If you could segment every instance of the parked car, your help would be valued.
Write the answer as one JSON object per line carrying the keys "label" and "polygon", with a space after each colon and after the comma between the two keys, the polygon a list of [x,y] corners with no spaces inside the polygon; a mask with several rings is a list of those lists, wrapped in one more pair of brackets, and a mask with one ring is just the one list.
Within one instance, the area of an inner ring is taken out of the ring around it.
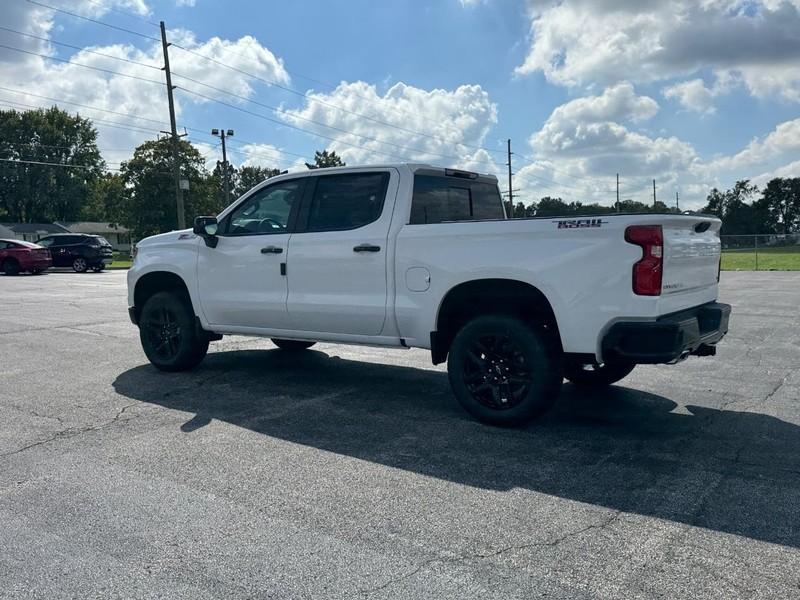
{"label": "parked car", "polygon": [[91,269],[98,273],[113,262],[113,250],[111,244],[100,235],[80,234],[55,234],[41,238],[37,243],[49,249],[52,257],[54,267],[72,267],[75,272],[85,272]]}
{"label": "parked car", "polygon": [[36,274],[50,268],[52,261],[49,251],[45,248],[34,243],[18,240],[0,239],[0,270],[8,275],[16,275],[22,272],[30,272]]}
{"label": "parked car", "polygon": [[446,362],[453,393],[465,409],[478,419],[501,426],[524,423],[551,407],[565,378],[580,386],[606,386],[625,378],[637,364],[675,363],[691,355],[711,356],[727,331],[730,307],[717,301],[720,260],[719,218],[665,214],[619,214],[506,220],[496,177],[411,163],[374,167],[322,169],[272,178],[250,191],[216,217],[198,217],[193,229],[157,235],[141,241],[127,278],[130,319],[139,326],[141,344],[150,362],[166,372],[192,368],[204,358],[210,342],[227,334],[271,337],[279,348],[298,351],[320,341],[404,348],[430,348],[433,364]]}

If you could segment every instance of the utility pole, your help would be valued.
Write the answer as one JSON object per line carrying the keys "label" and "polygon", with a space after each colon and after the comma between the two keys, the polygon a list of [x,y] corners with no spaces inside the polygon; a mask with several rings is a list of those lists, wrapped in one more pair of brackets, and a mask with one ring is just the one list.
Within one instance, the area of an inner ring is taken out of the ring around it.
{"label": "utility pole", "polygon": [[654,208],[655,208],[657,200],[656,193],[656,181],[657,180],[653,179],[653,192]]}
{"label": "utility pole", "polygon": [[220,137],[221,141],[223,158],[223,171],[224,193],[225,205],[227,206],[230,202],[228,166],[225,141],[226,137],[232,137],[235,132],[231,129],[226,130],[224,129],[212,129],[212,135]]}
{"label": "utility pole", "polygon": [[507,150],[508,160],[507,164],[508,168],[508,194],[510,207],[509,218],[514,218],[513,188],[512,181],[512,161],[511,140],[510,137],[507,141]]}
{"label": "utility pole", "polygon": [[619,179],[619,173],[617,173],[616,176],[616,210],[618,214],[621,210],[620,205],[620,200]]}
{"label": "utility pole", "polygon": [[680,192],[676,191],[676,209],[679,213],[680,210],[679,205],[679,193]]}
{"label": "utility pole", "polygon": [[173,170],[175,182],[176,205],[178,229],[183,229],[186,227],[184,206],[182,188],[181,190],[179,155],[179,139],[176,124],[173,93],[174,87],[172,84],[168,50],[169,43],[167,41],[165,27],[165,23],[161,20],[160,27],[164,61],[164,70],[166,75],[166,79],[171,130],[170,133],[172,146]]}

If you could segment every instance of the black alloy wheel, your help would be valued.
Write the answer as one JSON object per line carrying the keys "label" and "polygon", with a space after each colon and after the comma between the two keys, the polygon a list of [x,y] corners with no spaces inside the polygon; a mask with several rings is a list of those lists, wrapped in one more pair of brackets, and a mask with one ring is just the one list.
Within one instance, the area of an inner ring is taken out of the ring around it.
{"label": "black alloy wheel", "polygon": [[147,320],[142,323],[154,352],[160,357],[167,360],[175,359],[181,346],[181,328],[176,315],[167,305],[161,305],[158,310],[150,311]]}
{"label": "black alloy wheel", "polygon": [[448,359],[448,374],[454,394],[463,407],[478,420],[495,425],[512,426],[524,424],[549,409],[557,398],[562,382],[561,351],[551,332],[543,327],[514,317],[502,315],[488,315],[474,318],[458,332],[450,348]]}
{"label": "black alloy wheel", "polygon": [[142,309],[139,326],[141,344],[150,362],[160,370],[169,371],[177,371],[190,369],[200,363],[207,353],[209,341],[196,327],[194,313],[188,300],[169,292],[159,292],[149,298]]}
{"label": "black alloy wheel", "polygon": [[528,364],[524,350],[518,342],[505,333],[496,333],[475,337],[467,349],[462,365],[462,377],[465,384],[475,399],[482,405],[493,410],[507,410],[516,406],[525,398],[531,387],[533,376],[531,369],[532,365]]}

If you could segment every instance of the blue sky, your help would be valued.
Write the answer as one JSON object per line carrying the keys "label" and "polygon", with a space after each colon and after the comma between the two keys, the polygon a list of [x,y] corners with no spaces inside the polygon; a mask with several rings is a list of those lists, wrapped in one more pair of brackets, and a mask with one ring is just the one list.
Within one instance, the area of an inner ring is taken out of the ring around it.
{"label": "blue sky", "polygon": [[[191,136],[211,162],[220,152],[206,130],[220,126],[237,130],[231,145],[232,161],[300,168],[300,155],[311,158],[315,149],[334,148],[350,163],[385,162],[395,157],[453,165],[504,175],[505,139],[512,138],[520,197],[529,202],[545,195],[559,195],[565,200],[611,203],[615,172],[621,172],[623,196],[647,201],[654,177],[665,198],[680,191],[687,207],[700,206],[711,186],[727,187],[740,178],[750,178],[763,185],[772,175],[800,176],[800,0],[350,0],[345,2],[232,0],[43,0],[42,3],[156,37],[158,32],[150,23],[165,20],[172,39],[195,55],[173,48],[173,69],[218,90],[175,78],[177,85],[307,131],[299,131],[178,90],[179,124],[193,128]],[[159,79],[164,76],[146,65],[161,65],[158,45],[150,40],[51,10],[25,0],[7,0],[7,26],[16,32],[0,31],[0,43],[44,56],[0,48],[0,85],[29,93],[0,92],[1,99],[16,106],[52,104],[39,96],[93,106],[82,113],[153,130],[152,133],[99,126],[101,147],[111,167],[128,157],[136,144],[156,134],[155,121],[166,120],[165,88],[124,77],[124,74]],[[52,61],[49,56],[115,71],[121,76]],[[57,41],[117,57],[117,60],[58,45]],[[293,94],[264,83],[271,80],[300,93]],[[197,56],[206,55],[234,68],[225,68]]]}

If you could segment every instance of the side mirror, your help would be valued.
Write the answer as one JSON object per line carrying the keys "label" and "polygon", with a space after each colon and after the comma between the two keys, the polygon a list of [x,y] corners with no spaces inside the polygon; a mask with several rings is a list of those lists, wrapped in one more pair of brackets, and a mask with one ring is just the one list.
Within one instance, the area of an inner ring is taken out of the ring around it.
{"label": "side mirror", "polygon": [[193,233],[202,237],[207,245],[212,248],[217,246],[218,240],[217,236],[218,226],[217,218],[210,216],[200,216],[195,218],[193,229]]}

